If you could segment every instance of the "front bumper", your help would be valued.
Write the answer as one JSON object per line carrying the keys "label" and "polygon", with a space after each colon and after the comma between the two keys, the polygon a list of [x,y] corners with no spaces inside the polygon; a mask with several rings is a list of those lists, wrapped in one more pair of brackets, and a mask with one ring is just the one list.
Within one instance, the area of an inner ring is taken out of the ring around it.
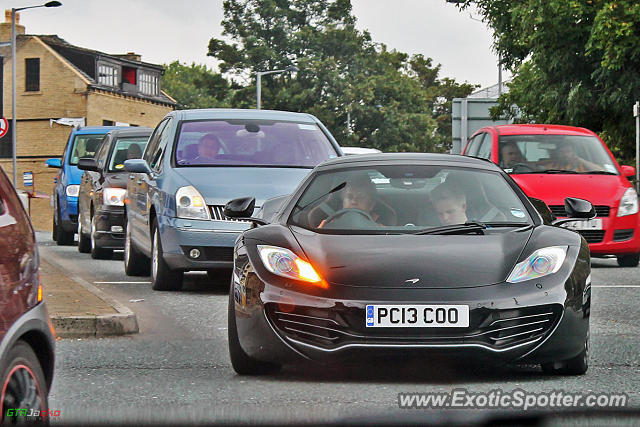
{"label": "front bumper", "polygon": [[66,195],[61,200],[60,213],[61,215],[60,222],[65,232],[76,232],[78,227],[78,197],[66,196]]}
{"label": "front bumper", "polygon": [[619,217],[615,216],[617,213],[617,209],[612,208],[610,216],[602,218],[603,222],[603,230],[586,230],[580,232],[589,244],[590,251],[592,256],[621,255],[626,255],[637,254],[640,250],[640,215],[636,214]]}
{"label": "front bumper", "polygon": [[96,219],[96,230],[95,241],[97,246],[101,248],[120,249],[124,249],[124,216],[125,214],[124,207],[118,206],[108,206],[98,211],[94,214]]}
{"label": "front bumper", "polygon": [[[161,216],[158,220],[165,261],[171,269],[189,271],[193,271],[233,267],[233,250],[236,239],[242,232],[251,227],[250,223],[235,221],[189,220],[171,217]],[[192,249],[198,249],[200,256],[196,258],[188,256]]]}
{"label": "front bumper", "polygon": [[[549,278],[515,284],[504,283],[471,288],[441,289],[389,289],[329,285],[331,293],[341,298],[334,298],[309,294],[264,283],[254,274],[245,275],[235,270],[233,281],[236,319],[239,341],[245,352],[257,360],[280,363],[293,362],[302,358],[322,361],[403,354],[409,351],[431,355],[440,354],[505,361],[523,361],[539,363],[569,359],[582,351],[589,327],[590,289],[574,277],[559,282]],[[368,304],[455,304],[468,305],[470,309],[470,324],[468,328],[367,328],[365,311]]]}

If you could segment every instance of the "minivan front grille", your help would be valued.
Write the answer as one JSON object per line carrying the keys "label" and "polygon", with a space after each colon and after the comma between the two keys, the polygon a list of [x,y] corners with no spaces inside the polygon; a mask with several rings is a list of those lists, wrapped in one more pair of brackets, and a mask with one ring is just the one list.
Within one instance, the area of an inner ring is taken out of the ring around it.
{"label": "minivan front grille", "polygon": [[605,230],[577,230],[577,232],[581,234],[585,239],[588,243],[598,243],[603,241],[605,233]]}
{"label": "minivan front grille", "polygon": [[230,218],[224,215],[223,210],[224,212],[224,206],[220,205],[212,205],[210,206],[211,214],[211,218],[214,220],[222,221],[237,222],[247,222],[249,221],[240,220],[232,218]]}

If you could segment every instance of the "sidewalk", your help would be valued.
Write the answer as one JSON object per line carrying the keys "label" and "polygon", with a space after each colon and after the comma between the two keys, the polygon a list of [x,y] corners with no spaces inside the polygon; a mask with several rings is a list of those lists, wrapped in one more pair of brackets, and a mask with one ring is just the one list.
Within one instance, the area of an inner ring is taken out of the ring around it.
{"label": "sidewalk", "polygon": [[135,314],[91,284],[78,277],[70,276],[58,267],[41,257],[40,262],[40,272],[44,296],[47,307],[58,337],[66,338],[71,337],[97,337],[129,334],[138,332],[138,326]]}

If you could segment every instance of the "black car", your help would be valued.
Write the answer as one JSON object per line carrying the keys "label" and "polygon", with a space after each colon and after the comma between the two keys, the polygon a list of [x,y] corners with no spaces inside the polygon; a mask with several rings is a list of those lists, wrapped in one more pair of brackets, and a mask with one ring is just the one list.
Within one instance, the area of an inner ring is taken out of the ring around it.
{"label": "black car", "polygon": [[135,128],[114,130],[107,133],[100,148],[96,153],[94,158],[79,159],[78,168],[85,171],[81,180],[78,201],[78,250],[83,253],[91,253],[92,258],[106,258],[111,256],[113,249],[124,249],[124,204],[129,173],[124,170],[124,162],[129,159],[137,159],[141,157],[153,129],[140,127]]}
{"label": "black car", "polygon": [[48,409],[48,395],[54,375],[54,352],[55,344],[54,331],[43,298],[43,292],[39,274],[39,260],[34,231],[22,203],[4,172],[0,166],[0,290],[0,318],[1,322],[0,339],[0,422],[23,422],[25,417],[14,417],[20,409],[29,413],[46,413]]}
{"label": "black car", "polygon": [[[376,154],[333,159],[316,167],[292,195],[265,202],[255,218],[248,218],[253,206],[252,198],[234,199],[225,206],[225,216],[253,221],[254,226],[239,237],[234,248],[234,266],[230,293],[228,338],[232,365],[239,374],[257,374],[300,359],[325,360],[420,353],[424,356],[443,353],[503,362],[514,361],[542,364],[544,372],[582,374],[587,370],[590,302],[590,253],[586,242],[578,233],[556,226],[567,219],[557,221],[543,202],[528,199],[512,179],[495,165],[476,158],[433,154]],[[595,216],[591,203],[580,199],[566,199],[566,211],[573,220]]]}

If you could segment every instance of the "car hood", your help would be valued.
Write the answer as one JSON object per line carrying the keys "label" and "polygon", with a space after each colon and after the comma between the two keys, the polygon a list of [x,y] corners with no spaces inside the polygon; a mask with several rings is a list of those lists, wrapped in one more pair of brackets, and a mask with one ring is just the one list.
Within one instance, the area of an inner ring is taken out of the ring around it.
{"label": "car hood", "polygon": [[291,193],[311,170],[306,168],[226,167],[183,167],[173,169],[199,191],[205,199],[208,205],[224,205],[232,199],[242,197],[255,197],[257,206],[261,206],[266,199]]}
{"label": "car hood", "polygon": [[[320,234],[305,230],[296,229],[292,231],[308,258],[324,279],[330,283],[361,287],[405,288],[453,288],[489,285],[504,281],[515,265],[533,231],[505,231],[482,235],[334,235]],[[409,280],[420,279],[414,283]]]}
{"label": "car hood", "polygon": [[604,205],[613,206],[621,198],[629,184],[625,183],[626,179],[620,176],[604,175],[546,174],[512,174],[511,176],[529,197],[541,199],[549,205],[564,205],[564,198],[571,197],[585,199],[596,205]]}

